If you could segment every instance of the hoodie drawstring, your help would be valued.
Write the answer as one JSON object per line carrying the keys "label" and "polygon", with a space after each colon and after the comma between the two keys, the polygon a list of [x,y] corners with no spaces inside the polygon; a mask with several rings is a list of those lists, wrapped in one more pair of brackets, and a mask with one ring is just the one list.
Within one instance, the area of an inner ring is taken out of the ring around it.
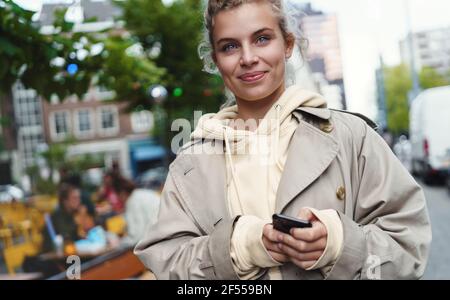
{"label": "hoodie drawstring", "polygon": [[[279,154],[278,156],[279,150],[280,137],[281,133],[280,124],[281,105],[277,104],[275,107],[276,114],[276,118],[275,120],[276,124],[275,137],[274,135],[275,140],[271,153],[272,156],[273,154],[273,160],[272,162],[282,171],[283,168],[279,160]],[[272,185],[276,180],[270,170],[270,167],[271,163],[267,164],[267,174],[268,178],[267,191],[267,195],[270,195],[270,191],[273,187]],[[271,199],[267,199],[267,203],[273,213],[275,210],[275,206],[271,205],[270,200]]]}
{"label": "hoodie drawstring", "polygon": [[[280,118],[282,106],[278,104],[275,107],[276,117],[275,121],[276,123],[274,139],[275,138],[272,149],[271,153],[273,161],[271,163],[267,162],[267,169],[268,183],[267,188],[270,189],[272,188],[272,182],[276,180],[271,178],[273,177],[270,171],[270,166],[274,162],[281,171],[283,168],[279,160],[279,147],[281,132]],[[228,160],[231,172],[231,179],[233,183],[240,209],[241,212],[244,213],[244,209],[238,186],[236,171],[232,155],[228,130],[231,129],[227,126],[223,126],[223,130],[225,146],[226,150],[226,159]],[[270,195],[269,191],[267,191],[267,195]],[[273,206],[273,210],[275,209]]]}
{"label": "hoodie drawstring", "polygon": [[280,134],[280,121],[281,105],[277,104],[275,107],[276,113],[276,121],[275,119],[276,124],[275,143],[274,147],[275,147],[273,154],[274,153],[275,164],[279,164],[278,155],[279,148]]}
{"label": "hoodie drawstring", "polygon": [[242,203],[240,198],[239,191],[236,178],[237,178],[232,156],[230,144],[228,136],[228,127],[224,125],[224,136],[226,151],[226,157],[228,158],[231,171],[231,175],[234,186],[239,204],[241,213],[244,213],[244,211]]}

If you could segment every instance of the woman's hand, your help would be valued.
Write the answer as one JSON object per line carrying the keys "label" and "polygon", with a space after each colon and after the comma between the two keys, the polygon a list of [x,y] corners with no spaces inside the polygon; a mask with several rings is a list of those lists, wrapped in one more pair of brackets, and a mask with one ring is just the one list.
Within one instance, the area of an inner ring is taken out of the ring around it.
{"label": "woman's hand", "polygon": [[283,253],[282,252],[278,246],[279,242],[278,237],[282,233],[274,229],[272,224],[266,224],[263,230],[263,236],[262,240],[265,247],[273,259],[278,262],[281,263],[289,262],[290,261],[288,257]]}
{"label": "woman's hand", "polygon": [[299,213],[298,217],[304,220],[310,221],[312,224],[312,228],[292,229],[290,234],[286,234],[278,232],[278,236],[272,240],[275,245],[278,240],[277,249],[273,249],[273,244],[270,245],[270,250],[281,257],[286,258],[299,267],[306,270],[314,265],[324,253],[327,243],[328,234],[325,225],[319,221],[309,209],[302,208]]}

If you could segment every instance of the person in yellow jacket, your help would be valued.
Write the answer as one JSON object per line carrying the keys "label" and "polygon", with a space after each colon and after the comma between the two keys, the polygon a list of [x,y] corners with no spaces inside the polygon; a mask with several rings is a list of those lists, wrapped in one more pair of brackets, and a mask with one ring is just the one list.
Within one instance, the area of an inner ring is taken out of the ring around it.
{"label": "person in yellow jacket", "polygon": [[[136,254],[158,279],[415,279],[422,276],[426,267],[431,239],[431,228],[423,192],[382,139],[372,128],[374,124],[365,117],[328,109],[325,98],[294,83],[288,71],[291,57],[301,42],[280,0],[251,1],[237,0],[209,0],[205,15],[205,23],[211,48],[211,57],[229,92],[229,102],[216,114],[203,115],[191,137],[191,142],[184,146],[172,165],[164,188],[158,220],[134,249]],[[274,230],[270,219],[275,212],[311,221],[313,227],[308,229],[293,229],[287,234]],[[207,60],[207,69],[214,69]]]}

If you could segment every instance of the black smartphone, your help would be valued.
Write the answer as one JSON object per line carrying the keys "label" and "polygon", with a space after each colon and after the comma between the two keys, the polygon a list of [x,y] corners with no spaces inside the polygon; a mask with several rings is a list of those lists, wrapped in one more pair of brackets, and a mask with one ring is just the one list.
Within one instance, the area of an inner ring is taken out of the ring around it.
{"label": "black smartphone", "polygon": [[296,218],[283,215],[279,214],[274,214],[272,218],[273,220],[273,228],[277,230],[284,233],[289,234],[291,229],[294,228],[310,228],[313,226],[310,222]]}

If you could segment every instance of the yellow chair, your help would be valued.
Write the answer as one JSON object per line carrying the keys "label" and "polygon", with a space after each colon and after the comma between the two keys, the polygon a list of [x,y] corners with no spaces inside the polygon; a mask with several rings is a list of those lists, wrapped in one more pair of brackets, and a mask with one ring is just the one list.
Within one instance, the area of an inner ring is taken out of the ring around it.
{"label": "yellow chair", "polygon": [[38,255],[40,249],[35,246],[32,242],[30,242],[22,244],[22,249],[25,256],[33,257]]}
{"label": "yellow chair", "polygon": [[11,229],[5,228],[4,229],[0,229],[0,239],[1,239],[3,244],[3,248],[11,247],[13,244],[12,233]]}
{"label": "yellow chair", "polygon": [[58,200],[57,196],[39,195],[34,197],[32,202],[34,207],[38,210],[43,213],[52,213],[57,208],[58,204]]}
{"label": "yellow chair", "polygon": [[31,239],[30,243],[33,245],[36,250],[36,253],[38,253],[42,247],[43,241],[44,239],[42,234],[40,231],[36,230],[33,229],[31,232]]}
{"label": "yellow chair", "polygon": [[5,248],[3,252],[4,256],[4,258],[8,272],[11,275],[15,275],[17,268],[21,267],[25,259],[27,249],[26,248],[25,244],[19,244],[21,245],[16,245]]}
{"label": "yellow chair", "polygon": [[30,220],[25,220],[21,221],[16,224],[15,223],[16,229],[24,238],[25,242],[31,242],[31,232],[32,224]]}
{"label": "yellow chair", "polygon": [[114,233],[120,236],[124,235],[126,231],[126,223],[125,219],[122,215],[118,215],[108,218],[106,221],[106,227],[107,231]]}
{"label": "yellow chair", "polygon": [[24,250],[26,255],[29,256],[36,256],[39,252],[41,245],[41,239],[40,241],[41,236],[39,233],[39,235],[33,230],[32,226],[33,226],[31,221],[30,220],[26,220],[21,222],[18,224],[18,229],[23,237],[25,242],[23,245]]}
{"label": "yellow chair", "polygon": [[28,211],[28,209],[24,204],[20,203],[9,203],[5,205],[4,205],[0,208],[4,225],[12,225],[19,222],[27,219]]}
{"label": "yellow chair", "polygon": [[6,266],[9,274],[11,275],[15,275],[16,270],[21,267],[26,257],[30,257],[35,256],[38,254],[37,250],[32,243],[24,243],[22,244],[14,245],[4,248],[3,253]]}
{"label": "yellow chair", "polygon": [[[16,269],[22,265],[26,256],[35,256],[39,253],[43,239],[41,232],[42,227],[45,226],[42,214],[36,209],[28,207],[20,203],[8,203],[0,206],[0,211],[2,215],[3,225],[9,227],[5,228],[0,228],[0,240],[3,245],[3,254],[7,269],[9,274],[14,275]],[[21,241],[22,243],[14,246],[15,241]]]}

